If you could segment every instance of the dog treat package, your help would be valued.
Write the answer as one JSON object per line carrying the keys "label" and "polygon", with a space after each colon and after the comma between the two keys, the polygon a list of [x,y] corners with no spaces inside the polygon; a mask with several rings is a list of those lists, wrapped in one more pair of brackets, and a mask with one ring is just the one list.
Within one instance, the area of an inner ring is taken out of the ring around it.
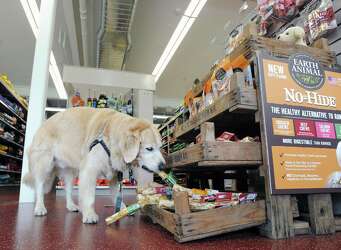
{"label": "dog treat package", "polygon": [[330,0],[321,0],[321,4],[314,10],[307,14],[305,19],[304,26],[305,31],[307,35],[307,40],[311,43],[321,37],[325,35],[331,31],[337,28],[337,23],[333,7],[333,2]]}
{"label": "dog treat package", "polygon": [[269,19],[273,14],[273,6],[275,1],[273,0],[257,0],[257,7],[259,16],[261,17],[259,31],[259,35],[266,35],[268,28],[270,25],[271,24]]}
{"label": "dog treat package", "polygon": [[109,225],[115,222],[128,215],[132,215],[138,211],[139,210],[140,210],[143,205],[139,204],[140,203],[136,203],[131,205],[109,217],[105,219],[107,225]]}
{"label": "dog treat package", "polygon": [[240,41],[240,36],[243,32],[243,26],[244,25],[240,24],[235,29],[230,32],[227,42],[225,50],[226,54],[227,55],[228,55],[239,45]]}
{"label": "dog treat package", "polygon": [[164,186],[162,187],[150,187],[143,190],[142,193],[144,195],[161,194],[166,195],[170,193],[171,192],[171,188],[169,187]]}
{"label": "dog treat package", "polygon": [[274,9],[274,14],[276,17],[283,18],[289,18],[294,16],[297,12],[296,0],[275,0],[274,3],[273,7]]}
{"label": "dog treat package", "polygon": [[219,136],[216,139],[216,141],[229,142],[233,141],[237,141],[238,139],[234,133],[231,133],[226,131],[224,132]]}
{"label": "dog treat package", "polygon": [[218,68],[214,73],[212,81],[212,85],[213,95],[215,99],[220,97],[230,92],[230,80],[233,73],[232,69],[231,69],[227,71],[223,68]]}

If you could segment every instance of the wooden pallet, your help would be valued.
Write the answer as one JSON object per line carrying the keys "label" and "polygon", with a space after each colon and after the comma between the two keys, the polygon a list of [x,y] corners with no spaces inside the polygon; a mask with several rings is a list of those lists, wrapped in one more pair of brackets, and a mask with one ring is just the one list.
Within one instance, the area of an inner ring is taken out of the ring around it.
{"label": "wooden pallet", "polygon": [[287,58],[296,53],[306,53],[310,55],[319,60],[322,65],[326,66],[335,65],[336,61],[335,53],[330,51],[327,47],[322,44],[326,42],[326,39],[321,39],[315,42],[312,47],[293,44],[289,42],[280,41],[276,39],[258,36],[256,30],[253,25],[249,25],[244,31],[240,38],[239,46],[235,48],[229,56],[231,63],[242,55],[247,59],[250,60],[255,56],[257,50],[265,50],[271,54],[271,55],[283,58]]}
{"label": "wooden pallet", "polygon": [[260,200],[253,203],[244,204],[231,207],[219,208],[198,212],[190,212],[189,202],[186,192],[179,192],[174,194],[174,198],[175,212],[171,212],[154,205],[145,206],[142,211],[146,215],[152,219],[153,223],[157,223],[174,235],[177,242],[186,242],[204,238],[225,233],[261,225],[261,224],[265,223],[266,217],[265,204],[264,200]]}
{"label": "wooden pallet", "polygon": [[209,106],[192,118],[179,125],[175,129],[174,134],[176,138],[183,136],[201,124],[212,119],[225,112],[235,113],[242,112],[249,112],[254,113],[257,109],[257,105],[256,90],[252,88],[247,88],[239,89],[241,88],[236,88],[229,93],[221,97]]}

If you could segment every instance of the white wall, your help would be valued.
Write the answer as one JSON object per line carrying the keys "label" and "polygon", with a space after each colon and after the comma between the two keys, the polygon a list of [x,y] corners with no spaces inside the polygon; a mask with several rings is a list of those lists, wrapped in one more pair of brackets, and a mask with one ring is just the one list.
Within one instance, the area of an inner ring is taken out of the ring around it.
{"label": "white wall", "polygon": [[154,95],[154,107],[170,107],[175,108],[179,106],[179,105],[183,103],[183,98],[166,98],[155,95],[155,92]]}

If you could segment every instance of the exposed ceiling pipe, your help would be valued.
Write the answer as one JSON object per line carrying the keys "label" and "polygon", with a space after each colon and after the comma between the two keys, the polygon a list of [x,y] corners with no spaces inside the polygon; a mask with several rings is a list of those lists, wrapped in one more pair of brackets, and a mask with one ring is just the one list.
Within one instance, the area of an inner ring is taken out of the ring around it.
{"label": "exposed ceiling pipe", "polygon": [[104,34],[105,18],[105,13],[107,4],[107,0],[102,0],[101,3],[101,21],[99,29],[97,33],[97,39],[96,56],[96,67],[99,67],[100,61],[100,45],[102,38]]}
{"label": "exposed ceiling pipe", "polygon": [[131,49],[132,45],[131,40],[131,31],[132,25],[134,18],[137,4],[138,0],[134,0],[134,1],[132,9],[131,16],[129,23],[127,37],[127,41],[128,45],[125,53],[122,66],[122,70],[124,70],[126,65],[127,55]]}
{"label": "exposed ceiling pipe", "polygon": [[81,25],[82,43],[83,50],[84,66],[88,66],[88,41],[87,32],[88,28],[87,17],[87,0],[79,0],[79,6]]}
{"label": "exposed ceiling pipe", "polygon": [[97,34],[97,42],[100,46],[97,46],[97,67],[103,68],[114,69],[118,70],[123,69],[126,55],[131,46],[131,40],[130,35],[133,15],[134,15],[136,4],[136,0],[105,0],[106,4],[102,5],[102,21],[100,30]]}

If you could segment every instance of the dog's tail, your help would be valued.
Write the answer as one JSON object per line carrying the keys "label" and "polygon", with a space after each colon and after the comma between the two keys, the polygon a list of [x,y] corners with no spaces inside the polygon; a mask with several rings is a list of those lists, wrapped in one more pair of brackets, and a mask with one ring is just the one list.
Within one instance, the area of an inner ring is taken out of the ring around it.
{"label": "dog's tail", "polygon": [[34,178],[31,172],[28,172],[28,174],[27,172],[23,178],[23,182],[27,185],[32,188],[34,187]]}
{"label": "dog's tail", "polygon": [[[49,177],[44,181],[44,192],[45,194],[50,192],[54,183],[56,177],[56,173],[53,171]],[[35,180],[34,175],[29,171],[23,178],[23,183],[24,183],[30,187],[30,188],[34,188]]]}

